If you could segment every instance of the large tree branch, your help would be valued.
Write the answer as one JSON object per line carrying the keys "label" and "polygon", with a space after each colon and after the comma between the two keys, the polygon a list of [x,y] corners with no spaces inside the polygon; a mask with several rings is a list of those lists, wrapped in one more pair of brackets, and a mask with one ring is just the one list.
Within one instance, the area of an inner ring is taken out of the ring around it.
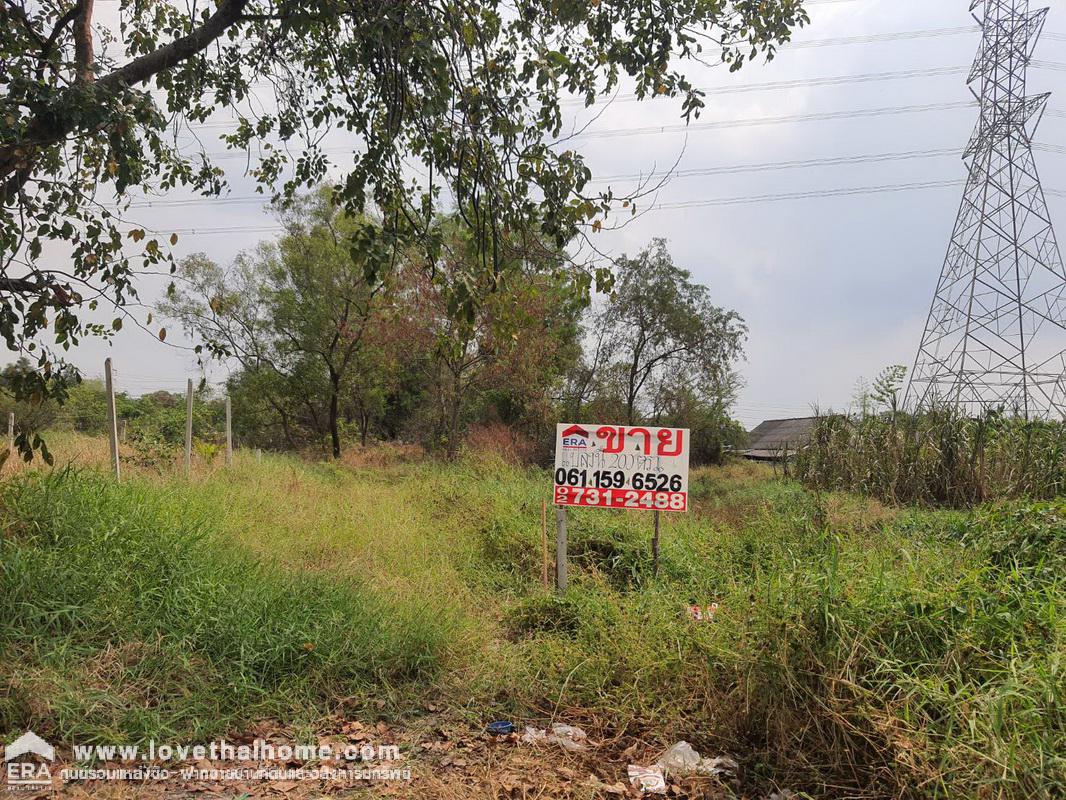
{"label": "large tree branch", "polygon": [[37,70],[37,79],[41,80],[43,75],[53,48],[61,33],[78,15],[80,10],[80,6],[75,6],[66,12],[56,23],[46,41],[42,43],[38,69]]}
{"label": "large tree branch", "polygon": [[177,65],[205,49],[228,29],[240,20],[243,11],[247,6],[250,0],[223,0],[214,14],[206,20],[204,24],[187,35],[132,61],[101,79],[99,83],[110,88],[118,88],[142,82],[165,70]]}
{"label": "large tree branch", "polygon": [[[159,73],[175,66],[204,50],[228,29],[238,22],[250,0],[222,0],[217,10],[201,26],[157,50],[139,57],[99,79],[95,84],[101,89],[117,92],[147,80]],[[0,178],[3,182],[3,190],[0,195],[4,203],[10,203],[32,175],[32,165],[40,149],[56,145],[78,129],[78,123],[72,115],[55,113],[56,108],[48,108],[28,125],[26,137],[21,141],[0,149]],[[79,6],[79,23],[84,16],[87,25],[93,0],[83,0]],[[91,65],[91,38],[88,42],[86,69]],[[64,103],[62,96],[57,102],[57,108]]]}
{"label": "large tree branch", "polygon": [[0,293],[4,292],[8,292],[16,294],[34,294],[44,292],[47,288],[45,282],[39,279],[27,278],[16,278],[0,277]]}
{"label": "large tree branch", "polygon": [[93,69],[94,54],[92,32],[92,19],[94,0],[78,0],[75,24],[73,30],[75,49],[75,60],[76,80],[83,82],[92,82],[94,78]]}

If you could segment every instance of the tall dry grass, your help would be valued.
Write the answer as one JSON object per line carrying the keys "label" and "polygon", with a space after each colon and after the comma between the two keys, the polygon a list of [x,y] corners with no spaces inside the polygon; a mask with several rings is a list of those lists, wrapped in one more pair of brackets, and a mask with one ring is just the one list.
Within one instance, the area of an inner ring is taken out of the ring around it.
{"label": "tall dry grass", "polygon": [[817,490],[853,490],[893,503],[914,503],[966,507],[989,500],[1021,498],[1049,499],[1066,494],[1066,423],[1051,421],[1028,421],[995,413],[972,419],[950,407],[920,413],[862,417],[835,415],[822,418],[815,427],[808,446],[796,453],[793,466],[795,476],[808,486]]}
{"label": "tall dry grass", "polygon": [[[663,515],[660,572],[652,574],[650,515],[576,508],[570,512],[571,589],[562,597],[541,588],[540,503],[550,494],[550,474],[492,458],[350,467],[269,455],[187,481],[131,472],[121,486],[89,470],[22,475],[0,491],[0,735],[26,727],[59,737],[157,737],[177,731],[203,735],[269,713],[311,725],[323,714],[385,700],[400,722],[420,713],[430,699],[449,720],[478,725],[496,718],[541,724],[550,719],[581,724],[607,742],[623,736],[665,746],[683,737],[705,754],[732,754],[742,764],[740,796],[764,797],[784,786],[820,798],[984,798],[1008,800],[1061,797],[1066,789],[1066,718],[1064,596],[1066,505],[1021,503],[970,511],[889,507],[853,494],[813,492],[751,464],[693,472],[693,514]],[[687,605],[719,603],[714,624],[693,624]]]}

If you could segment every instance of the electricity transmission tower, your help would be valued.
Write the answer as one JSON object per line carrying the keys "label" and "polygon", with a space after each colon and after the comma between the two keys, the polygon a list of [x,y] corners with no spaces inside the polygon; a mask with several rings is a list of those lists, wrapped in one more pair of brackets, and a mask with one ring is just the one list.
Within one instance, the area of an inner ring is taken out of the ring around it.
{"label": "electricity transmission tower", "polygon": [[982,45],[967,82],[980,103],[980,120],[964,154],[970,172],[959,213],[908,388],[909,400],[919,408],[948,402],[971,414],[997,408],[1027,417],[1066,416],[1066,275],[1032,153],[1032,140],[1049,95],[1026,95],[1026,72],[1049,9],[1029,12],[1029,0],[972,0],[970,11],[981,8]]}

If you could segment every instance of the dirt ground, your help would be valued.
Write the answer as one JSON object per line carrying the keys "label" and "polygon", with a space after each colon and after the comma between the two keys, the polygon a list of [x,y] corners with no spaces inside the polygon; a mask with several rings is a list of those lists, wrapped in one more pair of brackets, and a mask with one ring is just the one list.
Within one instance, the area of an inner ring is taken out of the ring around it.
{"label": "dirt ground", "polygon": [[[29,800],[57,797],[78,799],[179,798],[246,800],[253,798],[416,798],[420,800],[465,800],[469,798],[591,800],[595,798],[636,798],[642,795],[627,779],[628,764],[651,765],[661,753],[641,741],[600,740],[590,733],[585,749],[571,752],[553,742],[523,743],[520,732],[494,737],[479,729],[442,723],[431,715],[408,727],[391,726],[383,722],[370,726],[340,719],[331,721],[319,736],[319,742],[335,748],[346,744],[399,745],[400,761],[363,765],[410,772],[410,779],[362,780],[201,780],[180,775],[185,768],[208,771],[247,768],[313,769],[316,765],[297,762],[172,761],[158,765],[174,772],[171,778],[139,781],[97,780],[64,782],[60,772],[73,766],[70,753],[59,750],[51,767],[52,787],[12,792],[11,796]],[[713,800],[744,797],[720,778],[700,777],[669,782],[668,797]],[[237,745],[259,738],[276,745],[294,743],[281,725],[266,723],[226,742]],[[113,762],[93,764],[94,769],[132,767],[138,764]]]}

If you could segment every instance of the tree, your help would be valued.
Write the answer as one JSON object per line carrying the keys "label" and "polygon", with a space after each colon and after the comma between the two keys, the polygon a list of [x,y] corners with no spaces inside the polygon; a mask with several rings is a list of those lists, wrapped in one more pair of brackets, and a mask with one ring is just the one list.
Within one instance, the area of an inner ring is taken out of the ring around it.
{"label": "tree", "polygon": [[[15,449],[28,461],[35,447],[41,449],[43,457],[51,464],[52,458],[40,435],[41,431],[53,423],[57,415],[57,405],[53,400],[39,396],[20,400],[18,388],[34,370],[31,364],[25,357],[20,357],[17,361],[4,367],[0,374],[0,423],[3,427],[5,439],[9,414],[15,414]],[[0,454],[0,467],[15,453],[8,453],[6,442]]]}
{"label": "tree", "polygon": [[[229,272],[202,256],[189,258],[180,265],[181,289],[176,288],[160,310],[182,322],[190,333],[203,339],[216,356],[235,358],[245,372],[240,380],[254,387],[275,410],[290,442],[295,445],[290,420],[306,412],[314,431],[328,433],[333,458],[341,455],[340,419],[345,387],[353,379],[388,278],[376,264],[385,262],[377,224],[347,216],[321,194],[296,203],[281,212],[287,233],[275,244],[262,244],[254,254],[241,256]],[[373,380],[373,372],[363,372],[360,380]]]}
{"label": "tree", "polygon": [[[437,402],[436,439],[444,444],[448,457],[456,456],[463,439],[464,416],[475,410],[471,398],[476,388],[510,424],[543,421],[554,385],[562,373],[562,361],[570,351],[576,357],[576,321],[588,300],[567,268],[564,252],[540,238],[507,237],[500,240],[497,257],[500,268],[476,268],[469,263],[480,261],[477,248],[461,224],[454,217],[441,219],[442,256],[429,268],[416,262],[406,273],[414,278],[416,305],[412,317],[419,320],[431,345],[429,395]],[[473,307],[465,302],[471,295],[483,298]]]}
{"label": "tree", "polygon": [[[166,265],[175,236],[156,236],[124,221],[136,196],[182,185],[208,195],[221,193],[226,181],[204,146],[192,154],[178,149],[171,128],[196,133],[219,109],[237,116],[220,137],[225,146],[249,153],[249,173],[267,194],[290,199],[302,190],[327,182],[353,218],[373,208],[381,215],[384,238],[438,249],[432,225],[441,203],[456,204],[480,254],[493,261],[504,231],[535,230],[561,246],[581,232],[597,229],[621,197],[588,191],[591,174],[579,152],[555,145],[563,134],[562,96],[573,95],[589,105],[629,76],[637,97],[682,96],[685,120],[699,114],[704,98],[681,71],[686,61],[720,62],[731,70],[787,41],[793,28],[808,21],[800,0],[644,3],[640,0],[426,0],[422,2],[355,2],[347,0],[222,0],[207,8],[171,2],[120,2],[121,29],[109,30],[94,18],[94,0],[1,0],[0,42],[0,333],[11,351],[32,352],[47,329],[55,347],[66,349],[88,334],[107,336],[122,326],[138,262]],[[62,395],[64,373],[53,354],[41,352],[31,391]],[[353,137],[344,167],[334,171],[322,138],[339,129]],[[111,327],[87,322],[82,310],[101,305],[119,310]]]}
{"label": "tree", "polygon": [[748,436],[742,425],[730,417],[729,408],[735,400],[735,396],[731,391],[711,396],[694,391],[686,385],[667,387],[662,394],[662,404],[652,422],[657,425],[690,429],[692,433],[690,451],[690,457],[693,464],[722,464],[728,449],[745,449]]}
{"label": "tree", "polygon": [[614,292],[593,323],[593,333],[603,338],[598,350],[604,362],[598,366],[601,389],[620,398],[621,412],[629,425],[641,418],[662,418],[672,395],[682,386],[713,403],[722,411],[734,400],[738,380],[731,366],[741,354],[747,328],[738,313],[712,305],[707,288],[692,281],[690,272],[675,266],[663,239],[657,239],[635,258],[620,258]]}
{"label": "tree", "polygon": [[870,392],[872,399],[885,408],[894,416],[899,411],[899,400],[907,374],[907,367],[903,365],[891,365],[883,368],[874,381]]}

